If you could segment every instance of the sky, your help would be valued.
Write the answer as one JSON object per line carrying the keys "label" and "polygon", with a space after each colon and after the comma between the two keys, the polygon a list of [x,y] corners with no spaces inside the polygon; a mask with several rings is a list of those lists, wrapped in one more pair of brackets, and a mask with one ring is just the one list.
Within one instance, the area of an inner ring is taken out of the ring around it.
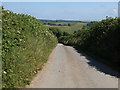
{"label": "sky", "polygon": [[55,19],[60,20],[72,20],[89,21],[99,21],[106,18],[106,16],[108,16],[113,17],[113,18],[118,16],[118,3],[116,2],[3,2],[2,4],[6,10],[10,10],[16,13],[28,14],[29,15],[36,17],[38,19],[44,19],[57,20]]}

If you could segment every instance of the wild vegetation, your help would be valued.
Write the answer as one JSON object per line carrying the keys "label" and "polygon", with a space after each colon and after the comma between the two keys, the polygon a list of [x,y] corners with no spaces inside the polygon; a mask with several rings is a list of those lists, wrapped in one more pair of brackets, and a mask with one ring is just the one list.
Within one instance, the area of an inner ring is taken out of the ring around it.
{"label": "wild vegetation", "polygon": [[65,36],[65,35],[60,36],[59,41],[60,42],[67,45],[71,45],[73,46],[80,51],[84,52],[88,54],[97,60],[98,60],[106,64],[119,71],[120,71],[119,67],[120,63],[120,47],[119,49],[120,43],[120,18],[107,18],[107,19],[97,22],[92,22],[88,24],[83,28],[77,31],[73,34],[69,34]]}
{"label": "wild vegetation", "polygon": [[62,37],[69,36],[70,34],[66,32],[60,30],[59,28],[55,27],[49,27],[48,30],[49,30],[57,37],[59,44],[60,42]]}
{"label": "wild vegetation", "polygon": [[[98,60],[106,64],[119,71],[120,71],[119,67],[120,63],[120,47],[119,49],[120,43],[120,18],[108,18],[104,20],[97,22],[86,23],[78,22],[77,23],[73,22],[75,24],[71,24],[67,26],[43,26],[41,22],[37,19],[28,15],[20,14],[16,14],[12,12],[7,10],[3,10],[2,17],[2,47],[2,78],[2,84],[3,88],[12,88],[25,87],[25,85],[29,84],[32,78],[43,66],[46,61],[47,61],[48,57],[53,49],[56,45],[57,41],[66,45],[70,45],[74,47],[78,50],[86,53],[90,55],[97,60]],[[64,24],[66,23],[65,21]]]}
{"label": "wild vegetation", "polygon": [[3,22],[2,29],[2,68],[2,87],[5,88],[14,88],[25,87],[25,85],[29,84],[33,76],[41,69],[44,64],[48,59],[48,57],[53,49],[56,45],[57,43],[57,39],[53,34],[52,32],[51,32],[40,23],[40,21],[35,18],[28,15],[20,14],[16,14],[12,12],[7,10],[3,10],[2,13],[2,24]]}

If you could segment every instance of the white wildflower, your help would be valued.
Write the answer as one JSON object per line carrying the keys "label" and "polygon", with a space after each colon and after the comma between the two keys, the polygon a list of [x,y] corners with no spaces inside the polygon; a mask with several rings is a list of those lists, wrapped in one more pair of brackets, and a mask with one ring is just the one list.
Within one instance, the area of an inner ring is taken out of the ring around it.
{"label": "white wildflower", "polygon": [[10,11],[7,11],[7,13],[10,13]]}
{"label": "white wildflower", "polygon": [[7,74],[7,72],[5,71],[2,73]]}
{"label": "white wildflower", "polygon": [[20,33],[20,31],[17,31],[17,33]]}
{"label": "white wildflower", "polygon": [[19,40],[22,41],[22,39]]}

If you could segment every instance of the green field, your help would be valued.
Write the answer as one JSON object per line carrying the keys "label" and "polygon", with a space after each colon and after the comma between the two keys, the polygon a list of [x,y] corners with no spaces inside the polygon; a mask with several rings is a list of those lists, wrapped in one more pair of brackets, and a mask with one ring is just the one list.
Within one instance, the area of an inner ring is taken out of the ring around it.
{"label": "green field", "polygon": [[[56,26],[50,25],[46,25],[44,26],[52,27],[56,27],[63,31],[70,33],[74,33],[74,31],[77,31],[87,24],[88,23],[75,22],[56,22],[57,24],[59,23],[60,24],[64,24],[62,23],[66,24],[67,23],[68,24],[69,23],[73,25],[69,26]],[[55,22],[54,22],[54,23],[55,23]]]}

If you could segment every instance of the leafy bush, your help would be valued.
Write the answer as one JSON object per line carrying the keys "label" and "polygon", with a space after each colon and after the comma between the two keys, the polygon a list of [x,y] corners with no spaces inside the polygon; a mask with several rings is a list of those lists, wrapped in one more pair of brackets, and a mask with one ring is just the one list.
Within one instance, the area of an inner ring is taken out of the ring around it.
{"label": "leafy bush", "polygon": [[111,19],[102,20],[101,22],[97,22],[89,28],[86,31],[83,37],[81,37],[81,41],[80,39],[79,43],[82,42],[83,42],[83,43],[79,45],[83,47],[83,49],[89,50],[91,52],[95,53],[101,57],[105,58],[105,59],[109,60],[113,63],[119,63],[120,65],[120,51],[119,47],[120,43],[120,18],[114,18],[116,19],[109,18]]}
{"label": "leafy bush", "polygon": [[[62,38],[69,36],[70,34],[66,32],[61,31],[59,28],[55,27],[49,27],[49,29],[57,38],[59,43],[62,43],[63,39],[62,41]],[[67,39],[66,38],[66,40],[67,40]]]}
{"label": "leafy bush", "polygon": [[63,35],[63,34],[58,28],[54,27],[50,27],[49,29],[59,40],[59,37]]}
{"label": "leafy bush", "polygon": [[3,88],[12,88],[25,87],[25,85],[30,83],[30,81],[35,74],[41,69],[43,65],[47,60],[49,55],[54,47],[55,47],[57,43],[57,39],[52,33],[47,30],[47,28],[43,27],[39,20],[38,20],[35,18],[28,15],[20,14],[16,14],[12,12],[7,10],[3,10],[2,15],[2,24],[3,22],[2,29],[2,37],[3,35],[2,42],[2,65],[3,69],[2,73],[3,75],[2,84]]}

